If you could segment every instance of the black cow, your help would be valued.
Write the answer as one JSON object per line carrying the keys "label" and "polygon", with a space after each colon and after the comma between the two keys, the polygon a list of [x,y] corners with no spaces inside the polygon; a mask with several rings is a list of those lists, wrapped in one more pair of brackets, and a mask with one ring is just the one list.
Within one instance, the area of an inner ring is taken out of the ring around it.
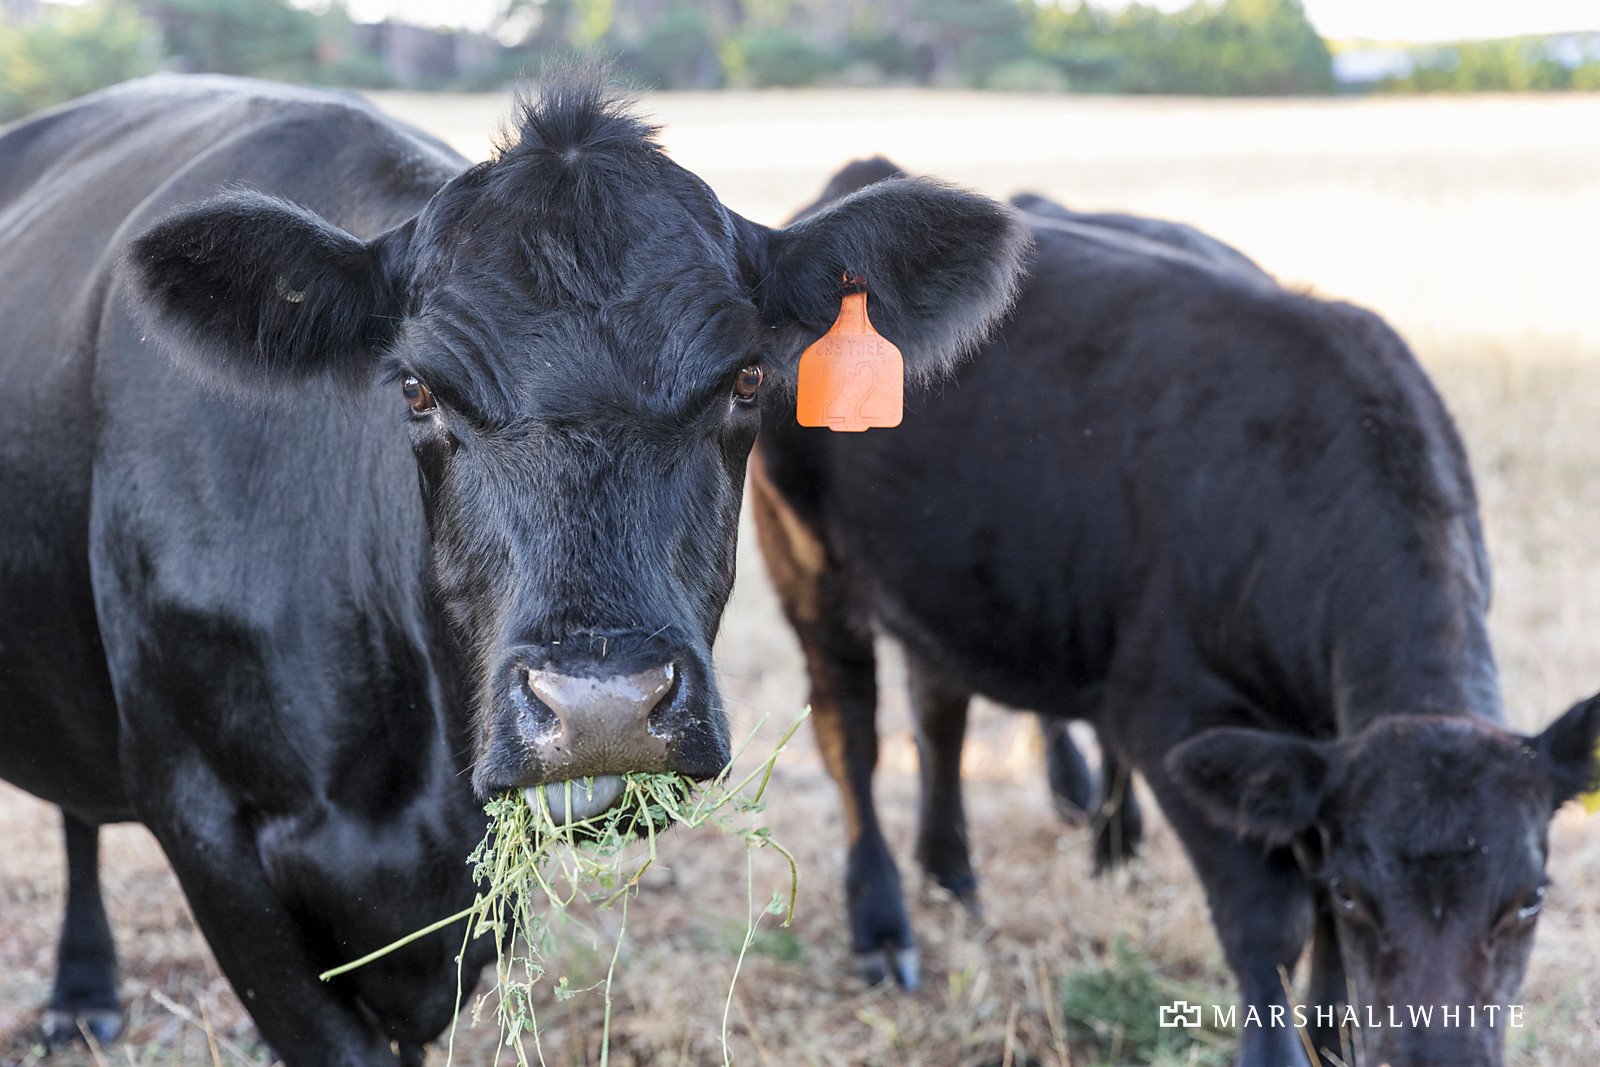
{"label": "black cow", "polygon": [[[1521,980],[1544,890],[1547,822],[1593,775],[1600,697],[1577,705],[1537,737],[1507,731],[1485,622],[1490,580],[1467,459],[1447,412],[1404,343],[1369,312],[1282,291],[1257,270],[1058,212],[1033,224],[1035,247],[1020,300],[998,334],[947,382],[909,395],[901,428],[852,436],[805,430],[770,400],[751,477],[764,554],[806,654],[818,740],[842,792],[851,845],[845,882],[855,949],[905,957],[913,948],[896,872],[870,806],[875,753],[872,625],[900,640],[908,655],[925,785],[917,855],[939,881],[970,875],[960,799],[960,748],[969,693],[1093,723],[1104,743],[1145,777],[1196,866],[1246,1008],[1238,1062],[1256,1067],[1306,1063],[1298,1034],[1272,1018],[1289,1007],[1282,979],[1312,941],[1308,1023],[1317,1048],[1339,1052],[1343,1009],[1434,1008],[1434,1027],[1404,1025],[1366,1033],[1363,1063],[1498,1065],[1507,1014],[1446,1030],[1438,1008],[1507,1005]],[[847,170],[824,199],[855,192]]]}
{"label": "black cow", "polygon": [[[1007,303],[1027,233],[1009,208],[929,182],[907,181],[869,190],[802,224],[772,231],[728,212],[592,74],[578,73],[517,104],[513,129],[493,160],[475,165],[352,97],[229,79],[156,78],[111,89],[0,133],[0,362],[9,403],[0,450],[0,775],[65,809],[72,878],[53,1018],[112,1026],[116,1007],[111,944],[94,872],[96,825],[137,818],[161,841],[211,948],[263,1034],[288,1064],[395,1064],[415,1064],[455,1012],[459,927],[325,985],[316,973],[463,907],[475,892],[464,859],[483,831],[482,800],[501,791],[596,775],[577,815],[609,805],[622,772],[671,769],[700,779],[720,771],[730,748],[708,654],[731,584],[741,489],[764,377],[782,379],[837,313],[845,272],[869,278],[876,320],[900,339],[914,374],[940,371]],[[475,945],[464,970],[473,981],[490,946]]]}
{"label": "black cow", "polygon": [[[1066,731],[1066,721],[1047,717],[1041,720],[1047,763],[1047,776],[1059,812],[1071,822],[1086,818],[1092,822],[1096,873],[1104,871],[1134,855],[1142,838],[1142,820],[1130,775],[1114,751],[1102,746],[1102,767],[1097,781]],[[1244,284],[1277,285],[1252,259],[1221,241],[1185,224],[1121,213],[1075,211],[1038,194],[1024,193],[1011,197],[1012,205],[1025,212],[1036,227],[1058,222],[1073,226],[1091,225],[1118,230],[1137,239],[1125,243],[1137,248],[1140,239],[1154,244],[1145,251],[1160,256],[1173,249],[1202,260]],[[826,190],[821,200],[800,214],[810,212],[836,197],[899,173],[894,165],[881,157],[849,164],[835,179],[839,191]],[[968,892],[975,895],[975,879]]]}

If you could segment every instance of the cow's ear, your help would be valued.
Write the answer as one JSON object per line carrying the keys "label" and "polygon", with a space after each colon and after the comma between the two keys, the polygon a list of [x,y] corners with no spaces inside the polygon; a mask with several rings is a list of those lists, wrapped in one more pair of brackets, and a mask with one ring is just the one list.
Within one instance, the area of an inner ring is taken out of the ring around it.
{"label": "cow's ear", "polygon": [[411,230],[408,224],[370,241],[361,240],[296,205],[255,193],[233,192],[164,219],[133,241],[127,255],[136,306],[143,312],[147,327],[175,360],[210,379],[253,390],[291,388],[316,375],[359,379],[375,366],[372,355],[392,338],[401,318],[394,269]]}
{"label": "cow's ear", "polygon": [[1315,823],[1328,789],[1331,765],[1326,746],[1293,737],[1251,729],[1219,728],[1203,732],[1175,747],[1166,757],[1165,766],[1169,774],[1212,822],[1246,836],[1262,839],[1273,844],[1285,844]]}
{"label": "cow's ear", "polygon": [[983,337],[1013,301],[1030,235],[1019,214],[1003,204],[925,179],[902,177],[879,181],[781,230],[761,230],[757,297],[764,319],[774,334],[774,356],[791,366],[805,347],[828,330],[839,313],[846,275],[866,281],[869,317],[877,330],[901,349],[909,376],[924,378],[941,373]]}
{"label": "cow's ear", "polygon": [[1529,739],[1530,745],[1539,755],[1552,786],[1553,805],[1556,809],[1577,795],[1600,788],[1600,754],[1596,751],[1600,742],[1600,694],[1575,705],[1537,736]]}

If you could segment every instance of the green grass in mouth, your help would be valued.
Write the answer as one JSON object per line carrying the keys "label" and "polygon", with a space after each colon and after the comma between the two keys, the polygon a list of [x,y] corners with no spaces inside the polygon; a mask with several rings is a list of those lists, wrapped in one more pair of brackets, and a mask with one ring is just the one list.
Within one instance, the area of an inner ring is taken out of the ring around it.
{"label": "green grass in mouth", "polygon": [[[782,915],[784,927],[793,919],[799,873],[794,857],[761,822],[765,792],[777,760],[808,713],[807,708],[779,738],[768,756],[737,781],[731,775],[762,726],[759,722],[721,776],[704,785],[675,774],[640,773],[624,775],[622,797],[607,811],[565,824],[556,821],[543,790],[532,791],[538,802],[530,804],[522,791],[507,792],[487,803],[487,834],[468,859],[476,881],[485,886],[471,906],[362,957],[320,974],[323,981],[345,974],[463,919],[468,920],[466,941],[482,936],[494,936],[497,949],[493,987],[476,997],[471,1017],[474,1024],[492,1009],[504,1045],[512,1049],[520,1066],[530,1064],[524,1041],[531,1039],[537,1062],[544,1063],[535,1000],[536,986],[547,977],[546,962],[572,930],[585,932],[567,912],[581,900],[603,910],[620,906],[621,922],[604,979],[589,988],[571,989],[565,976],[548,984],[555,999],[567,999],[598,989],[605,1001],[600,1063],[608,1060],[613,978],[626,930],[628,903],[645,871],[657,860],[661,833],[674,826],[710,826],[743,840],[746,846],[747,927],[724,1008],[722,1038],[725,1063],[728,1057],[727,1026],[734,985],[763,914]],[[773,848],[788,864],[788,898],[778,891],[759,913],[755,907],[753,854],[761,848]],[[451,1056],[457,1026],[450,1031]]]}

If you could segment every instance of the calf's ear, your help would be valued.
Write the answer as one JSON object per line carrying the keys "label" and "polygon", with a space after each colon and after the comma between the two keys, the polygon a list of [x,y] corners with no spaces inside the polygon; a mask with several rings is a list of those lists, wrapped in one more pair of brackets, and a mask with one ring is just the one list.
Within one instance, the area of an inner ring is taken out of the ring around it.
{"label": "calf's ear", "polygon": [[1596,749],[1600,742],[1600,694],[1575,705],[1537,736],[1529,739],[1533,751],[1537,753],[1551,782],[1554,808],[1558,808],[1577,795],[1600,788],[1600,756]]}
{"label": "calf's ear", "polygon": [[1313,824],[1322,806],[1331,777],[1331,763],[1325,746],[1294,737],[1244,728],[1219,728],[1203,732],[1170,750],[1164,766],[1180,787],[1211,821],[1244,836],[1262,839],[1272,844],[1286,844]]}
{"label": "calf's ear", "polygon": [[805,347],[826,332],[838,315],[846,277],[865,279],[869,318],[878,331],[901,349],[909,376],[923,378],[941,374],[986,334],[1013,301],[1030,235],[1019,214],[1003,204],[922,178],[897,177],[876,182],[785,228],[759,231],[757,302],[774,336],[774,357],[791,367]]}
{"label": "calf's ear", "polygon": [[132,297],[149,330],[173,359],[204,377],[254,392],[290,389],[319,374],[358,380],[374,366],[372,355],[391,339],[401,317],[393,267],[410,234],[409,224],[366,242],[291,203],[255,193],[234,191],[161,220],[133,241],[125,259],[132,281]]}

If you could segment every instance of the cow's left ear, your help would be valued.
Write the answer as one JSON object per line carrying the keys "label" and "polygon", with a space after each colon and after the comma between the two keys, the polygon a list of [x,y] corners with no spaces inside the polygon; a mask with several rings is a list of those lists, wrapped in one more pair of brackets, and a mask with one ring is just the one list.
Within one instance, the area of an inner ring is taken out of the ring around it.
{"label": "cow's left ear", "polygon": [[1551,782],[1554,808],[1558,808],[1573,797],[1600,787],[1600,763],[1597,759],[1597,747],[1600,743],[1600,694],[1574,705],[1540,734],[1529,739],[1529,744],[1538,755]]}
{"label": "cow's left ear", "polygon": [[1166,770],[1212,822],[1246,836],[1262,839],[1272,844],[1286,844],[1314,823],[1326,797],[1332,768],[1326,746],[1299,738],[1244,728],[1219,728],[1206,731],[1174,747],[1165,759]]}
{"label": "cow's left ear", "polygon": [[1013,300],[1031,235],[1018,213],[996,201],[921,178],[894,178],[873,184],[784,229],[756,228],[757,302],[774,336],[774,357],[791,367],[804,348],[827,331],[838,315],[846,276],[864,278],[868,294],[868,315],[877,330],[901,349],[909,377],[924,378],[942,373],[987,333]]}
{"label": "cow's left ear", "polygon": [[291,390],[317,374],[357,380],[377,366],[373,355],[391,339],[400,321],[396,264],[409,241],[410,223],[367,242],[288,202],[251,192],[233,192],[170,216],[135,239],[127,254],[133,301],[171,358],[202,376],[258,395]]}

